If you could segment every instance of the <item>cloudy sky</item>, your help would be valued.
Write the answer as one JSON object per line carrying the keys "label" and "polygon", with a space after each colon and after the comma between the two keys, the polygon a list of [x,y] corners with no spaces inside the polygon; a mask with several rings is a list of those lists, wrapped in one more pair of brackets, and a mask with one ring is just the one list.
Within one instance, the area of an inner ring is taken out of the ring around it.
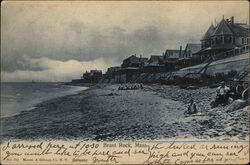
{"label": "cloudy sky", "polygon": [[148,1],[140,2],[136,1],[132,2],[78,2],[69,2],[65,1],[61,2],[31,2],[27,1],[19,2],[15,2],[3,2],[1,6],[1,77],[2,81],[69,81],[73,78],[77,78],[81,76],[82,72],[92,69],[100,69],[105,72],[108,67],[113,66],[120,65],[123,59],[133,54],[141,55],[148,57],[153,54],[160,54],[167,49],[179,49],[180,44],[184,47],[187,42],[195,43],[199,43],[202,36],[214,20],[221,21],[223,14],[225,18],[235,16],[235,22],[248,22],[248,1],[237,2],[227,1],[220,2],[216,1],[204,2],[197,1],[193,2],[184,1],[180,2],[175,1],[165,2],[158,1],[152,2]]}

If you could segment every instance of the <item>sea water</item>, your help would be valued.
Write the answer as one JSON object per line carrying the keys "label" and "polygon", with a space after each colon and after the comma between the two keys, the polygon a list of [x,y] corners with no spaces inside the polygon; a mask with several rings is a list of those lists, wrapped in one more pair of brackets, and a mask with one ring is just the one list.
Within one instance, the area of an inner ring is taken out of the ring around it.
{"label": "sea water", "polygon": [[55,98],[68,95],[75,94],[80,91],[87,89],[87,87],[72,86],[66,85],[61,85],[61,83],[1,83],[1,118],[16,115],[23,111],[25,111],[30,110],[34,108],[36,104],[40,103],[40,102]]}

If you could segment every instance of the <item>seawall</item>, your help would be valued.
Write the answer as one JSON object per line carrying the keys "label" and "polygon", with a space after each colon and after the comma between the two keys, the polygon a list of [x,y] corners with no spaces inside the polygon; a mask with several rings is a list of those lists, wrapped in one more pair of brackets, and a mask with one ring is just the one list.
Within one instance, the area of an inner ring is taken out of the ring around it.
{"label": "seawall", "polygon": [[[245,53],[245,54],[240,55],[212,62],[208,67],[206,73],[206,74],[214,76],[217,73],[227,73],[233,70],[238,71],[242,70],[243,69],[249,65],[249,53]],[[203,63],[205,64],[202,64],[194,66],[181,69],[180,70],[175,72],[175,75],[182,77],[186,75],[188,73],[196,73],[202,69],[207,63]]]}
{"label": "seawall", "polygon": [[[196,73],[200,71],[207,63],[202,63],[204,64],[201,64],[185,68],[183,68],[177,71],[172,72],[152,73],[137,73],[131,74],[130,73],[129,78],[130,79],[126,78],[127,74],[116,75],[115,78],[109,80],[105,80],[102,82],[119,83],[131,82],[134,83],[157,83],[162,81],[160,80],[173,80],[175,76],[182,77],[189,73]],[[222,73],[226,74],[231,71],[235,71],[239,72],[248,66],[249,66],[249,53],[245,53],[245,54],[235,56],[212,62],[207,68],[205,74],[213,76],[217,73]]]}

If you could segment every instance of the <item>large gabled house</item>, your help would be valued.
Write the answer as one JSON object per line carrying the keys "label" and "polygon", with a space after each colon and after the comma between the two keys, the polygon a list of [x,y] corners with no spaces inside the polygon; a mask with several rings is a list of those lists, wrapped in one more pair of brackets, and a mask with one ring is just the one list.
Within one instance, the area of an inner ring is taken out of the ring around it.
{"label": "large gabled house", "polygon": [[144,67],[144,71],[147,72],[160,72],[165,71],[165,65],[164,56],[162,55],[151,55],[148,61],[147,60],[147,64]]}
{"label": "large gabled house", "polygon": [[100,79],[101,81],[101,79],[103,75],[101,70],[90,70],[92,71],[88,72],[87,71],[84,73],[83,74],[81,78],[81,79],[72,80],[72,82],[76,82],[91,83],[97,83]]}
{"label": "large gabled house", "polygon": [[133,78],[133,76],[137,74],[140,70],[142,68],[145,66],[148,60],[148,58],[138,57],[135,55],[131,55],[131,56],[125,59],[121,65],[121,67],[120,69],[116,71],[114,76],[115,82],[122,82],[122,83],[126,82],[130,82]]}
{"label": "large gabled house", "polygon": [[115,67],[110,67],[108,68],[106,73],[106,77],[109,78],[109,79],[114,77],[117,71],[121,70],[121,67],[119,66],[113,66]]}
{"label": "large gabled house", "polygon": [[160,66],[165,64],[163,62],[164,58],[162,55],[151,55],[151,56],[147,63],[147,66]]}
{"label": "large gabled house", "polygon": [[[249,27],[247,24],[237,23],[234,22],[234,17],[231,17],[231,19],[226,19],[225,21],[224,17],[216,26],[212,25],[208,28],[207,32],[204,35],[201,40],[201,49],[197,54],[201,56],[204,60],[211,56],[219,56],[226,52],[229,52],[236,53],[231,50],[237,49],[241,49],[244,50],[249,49],[250,38],[249,37],[249,31],[250,33]],[[244,49],[241,48],[243,47]]]}
{"label": "large gabled house", "polygon": [[189,59],[193,57],[194,55],[195,54],[201,50],[201,44],[199,43],[187,43],[187,44],[184,50],[183,57],[184,58],[185,58]]}
{"label": "large gabled house", "polygon": [[184,51],[180,49],[179,50],[177,49],[166,49],[165,53],[163,55],[165,60],[173,61],[177,60],[183,56]]}
{"label": "large gabled house", "polygon": [[163,53],[163,57],[166,71],[171,71],[176,70],[180,67],[181,67],[180,63],[180,59],[183,57],[184,51],[183,49],[182,51],[182,47],[181,45],[179,50],[177,49],[165,49],[167,50]]}
{"label": "large gabled house", "polygon": [[179,60],[181,60],[181,64],[185,67],[192,65],[199,64],[201,62],[200,58],[197,54],[201,49],[201,44],[199,43],[187,43],[185,48],[184,51],[182,58]]}
{"label": "large gabled house", "polygon": [[131,55],[131,56],[125,59],[125,61],[124,59],[122,64],[121,66],[122,68],[131,67],[139,67],[137,68],[144,66],[148,60],[148,58],[137,57],[136,55]]}

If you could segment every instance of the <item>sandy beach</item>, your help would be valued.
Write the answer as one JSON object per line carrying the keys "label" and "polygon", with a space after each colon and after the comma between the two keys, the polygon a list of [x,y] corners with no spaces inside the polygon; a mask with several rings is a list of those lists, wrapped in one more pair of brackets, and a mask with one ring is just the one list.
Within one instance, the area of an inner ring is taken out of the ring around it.
{"label": "sandy beach", "polygon": [[[194,89],[182,89],[177,86],[160,85],[158,84],[144,85],[144,88],[139,90],[118,90],[119,85],[100,84],[92,86],[88,89],[77,94],[61,97],[40,103],[32,111],[25,111],[18,115],[1,119],[2,140],[13,139],[25,139],[34,140],[43,139],[66,140],[68,139],[105,141],[114,140],[144,140],[174,138],[200,138],[204,139],[211,138],[229,139],[233,137],[243,139],[248,136],[249,126],[249,106],[239,107],[229,112],[230,105],[210,109],[210,103],[215,95],[215,88],[201,87]],[[191,116],[184,116],[184,112],[187,108],[191,96],[197,104],[199,115]]]}

